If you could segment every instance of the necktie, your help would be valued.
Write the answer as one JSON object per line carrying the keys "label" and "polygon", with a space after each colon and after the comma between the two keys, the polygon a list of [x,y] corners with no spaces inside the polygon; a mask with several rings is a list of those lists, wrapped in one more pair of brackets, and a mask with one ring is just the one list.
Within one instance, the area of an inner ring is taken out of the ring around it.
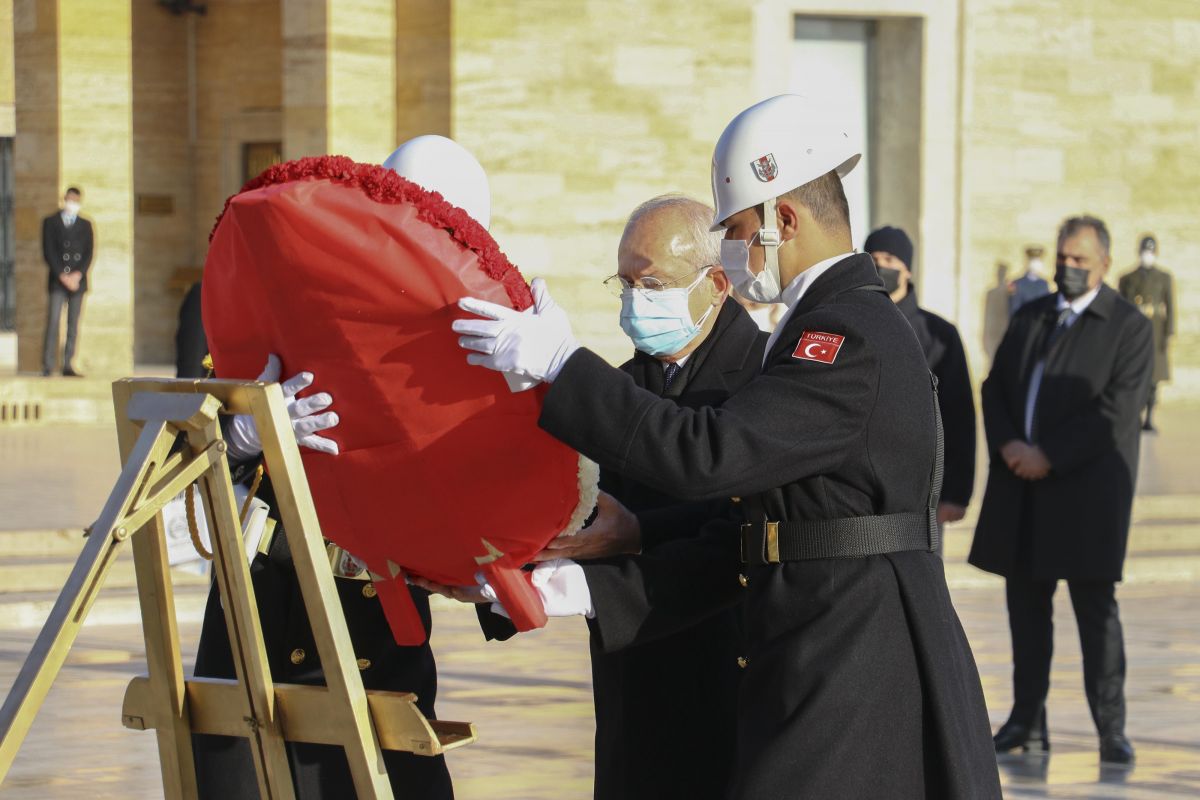
{"label": "necktie", "polygon": [[664,385],[663,392],[665,393],[670,387],[673,381],[681,369],[680,364],[672,362],[667,364],[664,371]]}
{"label": "necktie", "polygon": [[1068,307],[1059,312],[1055,326],[1046,337],[1042,354],[1044,359],[1049,354],[1055,344],[1067,330],[1070,322],[1075,313],[1069,305]]}

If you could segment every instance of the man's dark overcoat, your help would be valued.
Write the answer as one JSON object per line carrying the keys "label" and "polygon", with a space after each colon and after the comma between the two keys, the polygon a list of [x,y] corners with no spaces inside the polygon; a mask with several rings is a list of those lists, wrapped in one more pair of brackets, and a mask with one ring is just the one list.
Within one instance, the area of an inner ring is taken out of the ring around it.
{"label": "man's dark overcoat", "polygon": [[[279,683],[324,685],[324,676],[283,528],[278,525],[268,554],[257,554],[250,569],[272,680]],[[433,718],[437,686],[436,666],[429,644],[404,648],[395,643],[377,596],[368,581],[334,578],[365,688],[417,693],[419,707],[427,718]],[[200,797],[210,800],[249,800],[259,796],[248,740],[212,735],[193,735]],[[334,746],[289,742],[288,747],[297,800],[353,797],[353,784],[343,749]],[[453,791],[444,756],[429,757],[385,750],[384,759],[396,796],[437,800],[453,800]],[[207,604],[195,666],[196,677],[236,678],[224,617],[215,582]],[[429,632],[431,624],[428,596],[423,590],[412,589],[413,600]],[[275,511],[275,501],[267,477],[258,493]]]}
{"label": "man's dark overcoat", "polygon": [[[1030,302],[1013,319],[981,390],[990,466],[987,485],[969,561],[983,570],[1006,576],[1015,576],[1022,533],[1030,549],[1031,575],[1033,579],[1121,580],[1138,465],[1140,413],[1148,394],[1153,361],[1150,322],[1111,288],[1103,284],[1094,300],[1054,344],[1047,357],[1037,401],[1035,440],[1053,466],[1049,477],[1032,483],[1018,478],[1000,458],[1000,449],[1011,440],[1025,441],[1025,412],[1030,376],[1058,316],[1056,294]],[[1033,528],[1022,532],[1023,513]]]}
{"label": "man's dark overcoat", "polygon": [[60,275],[78,272],[82,274],[79,292],[84,293],[88,290],[88,273],[94,250],[94,236],[92,222],[78,215],[71,227],[65,224],[60,213],[56,212],[44,218],[42,228],[43,257],[48,269],[48,289],[61,288]]}
{"label": "man's dark overcoat", "polygon": [[977,431],[974,398],[965,352],[957,328],[945,319],[919,306],[915,290],[910,284],[909,290],[897,305],[911,325],[925,355],[928,368],[938,379],[937,391],[943,422],[945,475],[940,497],[942,501],[965,507],[969,505],[974,485]]}
{"label": "man's dark overcoat", "polygon": [[[741,672],[735,664],[743,645],[738,611],[730,607],[676,634],[606,653],[598,636],[590,638],[596,726],[595,793],[596,800],[659,800],[670,797],[721,798],[732,772],[736,729],[736,699]],[[620,367],[638,385],[687,407],[718,406],[759,372],[766,338],[739,304],[727,299],[711,332],[664,392],[663,361],[640,352]],[[601,488],[636,513],[679,504],[679,499],[608,469],[601,469]],[[666,541],[695,533],[697,525],[683,522],[673,526],[647,527],[642,549],[652,553]],[[480,618],[488,638],[506,639],[515,632],[508,620],[483,611]],[[728,499],[722,498],[691,510],[701,519],[720,514]]]}
{"label": "man's dark overcoat", "polygon": [[[1000,798],[1000,790],[986,709],[973,657],[949,597],[940,557],[926,550],[741,568],[734,526],[718,521],[701,538],[668,542],[654,555],[612,560],[585,567],[596,610],[593,627],[609,650],[660,635],[724,602],[744,601],[747,646],[738,713],[738,759],[729,795],[736,798]],[[806,521],[925,511],[930,498],[936,427],[931,379],[912,329],[882,288],[870,256],[846,257],[814,282],[792,311],[760,374],[718,408],[682,408],[636,386],[633,380],[585,349],[573,354],[547,394],[540,423],[544,429],[612,470],[689,500],[736,496],[742,519]],[[804,332],[845,337],[831,363],[795,357]]]}

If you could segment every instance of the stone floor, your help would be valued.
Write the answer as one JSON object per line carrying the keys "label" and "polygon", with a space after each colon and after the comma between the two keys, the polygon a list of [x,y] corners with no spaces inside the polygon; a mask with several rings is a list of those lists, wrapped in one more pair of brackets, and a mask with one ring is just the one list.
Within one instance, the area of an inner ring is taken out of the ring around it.
{"label": "stone floor", "polygon": [[[1108,798],[1138,799],[1200,797],[1200,585],[1159,584],[1130,587],[1120,594],[1129,648],[1128,731],[1138,750],[1138,764],[1132,769],[1101,767],[1082,689],[1078,646],[1065,591],[1059,596],[1057,649],[1049,707],[1053,756],[1005,758],[1000,765],[1006,796],[1014,798]],[[548,628],[503,644],[482,642],[472,612],[444,606],[436,611],[433,643],[438,656],[440,683],[439,716],[476,722],[480,741],[451,753],[449,761],[460,800],[559,800],[590,797],[593,724],[585,627],[576,620],[555,620]],[[145,669],[137,626],[99,626],[85,629],[0,792],[2,798],[151,798],[160,796],[153,735],[123,729],[119,722],[121,696],[129,678]],[[969,589],[955,592],[956,604],[976,652],[994,725],[1003,721],[1009,704],[1008,641],[1001,590]],[[35,634],[33,630],[0,632],[0,686],[10,684]],[[182,631],[189,648],[194,647],[195,625]]]}
{"label": "stone floor", "polygon": [[[1145,581],[1124,585],[1119,592],[1128,648],[1129,733],[1139,752],[1135,769],[1102,768],[1081,686],[1079,648],[1066,591],[1060,592],[1052,691],[1049,703],[1053,757],[1005,758],[1000,765],[1006,796],[1014,798],[1200,798],[1200,581]],[[472,612],[446,604],[436,610],[433,643],[440,666],[439,716],[476,722],[481,740],[448,756],[460,800],[528,800],[590,798],[593,727],[586,630],[578,620],[562,620],[505,644],[482,642]],[[121,696],[129,678],[145,670],[140,631],[136,625],[87,625],[0,792],[0,798],[151,798],[161,796],[153,735],[124,730],[119,722]],[[39,531],[82,528],[96,516],[118,470],[115,439],[106,428],[64,426],[0,430],[0,531]],[[1193,468],[1200,445],[1200,412],[1168,409],[1158,419],[1164,433],[1144,437],[1139,493],[1179,501],[1178,524],[1184,528],[1189,552],[1200,551],[1200,509],[1191,507],[1200,493],[1200,471]],[[1009,645],[1002,585],[992,581],[955,586],[954,598],[978,661],[994,726],[1003,721],[1009,705]],[[10,686],[37,631],[0,624],[0,692]],[[186,650],[193,650],[197,627],[191,622],[182,627]]]}

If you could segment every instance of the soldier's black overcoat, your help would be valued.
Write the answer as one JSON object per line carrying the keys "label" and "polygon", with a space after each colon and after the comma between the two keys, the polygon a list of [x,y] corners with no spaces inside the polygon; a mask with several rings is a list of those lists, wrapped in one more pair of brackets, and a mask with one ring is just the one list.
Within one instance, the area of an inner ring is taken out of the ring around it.
{"label": "soldier's black overcoat", "polygon": [[[279,526],[268,554],[257,554],[250,568],[272,680],[281,683],[324,685],[324,677],[285,535]],[[368,689],[415,692],[423,714],[433,719],[437,684],[436,666],[429,644],[405,648],[396,645],[377,596],[366,581],[335,578],[356,658],[360,660],[364,686]],[[258,799],[256,777],[247,740],[220,736],[193,735],[200,797],[210,800]],[[298,800],[354,798],[353,784],[343,750],[332,746],[289,742],[289,757]],[[385,750],[384,758],[396,796],[438,800],[451,800],[454,795],[444,756],[428,757]],[[223,612],[215,583],[208,599],[194,673],[200,677],[236,678]],[[428,596],[423,590],[412,589],[413,598],[429,632],[431,623]],[[268,478],[264,479],[258,495],[275,508]]]}
{"label": "soldier's black overcoat", "polygon": [[[729,794],[737,798],[999,798],[1000,792],[989,724],[974,660],[948,595],[941,560],[932,552],[916,551],[866,557],[793,562],[745,569],[747,587],[741,588],[734,526],[716,522],[702,539],[667,543],[657,555],[615,560],[586,568],[597,612],[593,627],[609,650],[659,635],[717,605],[744,597],[747,650],[739,706],[737,766]],[[871,257],[859,254],[841,261],[815,281],[792,311],[760,374],[718,408],[684,409],[647,391],[585,349],[573,355],[548,392],[540,423],[547,431],[613,470],[686,499],[739,496],[743,516],[774,520],[811,520],[926,511],[936,438],[931,380],[912,328],[884,292],[860,290],[881,285]],[[805,331],[845,337],[832,364],[793,357]]]}
{"label": "soldier's black overcoat", "polygon": [[62,287],[58,276],[75,272],[82,273],[79,292],[88,291],[88,273],[94,250],[94,234],[91,221],[77,215],[75,222],[69,227],[65,224],[60,213],[55,213],[43,218],[42,233],[43,258],[48,268],[48,288]]}

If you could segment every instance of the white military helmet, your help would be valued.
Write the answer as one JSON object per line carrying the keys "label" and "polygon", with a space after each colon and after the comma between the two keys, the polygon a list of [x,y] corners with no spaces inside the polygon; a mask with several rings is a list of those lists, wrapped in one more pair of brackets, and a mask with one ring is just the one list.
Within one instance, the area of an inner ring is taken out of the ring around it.
{"label": "white military helmet", "polygon": [[[724,220],[741,211],[770,201],[835,169],[840,177],[845,177],[861,159],[861,150],[832,115],[802,96],[785,94],[763,101],[741,112],[725,128],[714,150],[711,177],[716,214],[710,231],[724,230]],[[775,227],[772,216],[764,221],[768,228]]]}
{"label": "white military helmet", "polygon": [[392,169],[405,178],[427,190],[438,192],[450,203],[464,210],[486,229],[490,227],[490,189],[487,175],[480,163],[466,148],[449,138],[438,135],[422,135],[407,141],[401,145],[384,161],[383,166]]}

